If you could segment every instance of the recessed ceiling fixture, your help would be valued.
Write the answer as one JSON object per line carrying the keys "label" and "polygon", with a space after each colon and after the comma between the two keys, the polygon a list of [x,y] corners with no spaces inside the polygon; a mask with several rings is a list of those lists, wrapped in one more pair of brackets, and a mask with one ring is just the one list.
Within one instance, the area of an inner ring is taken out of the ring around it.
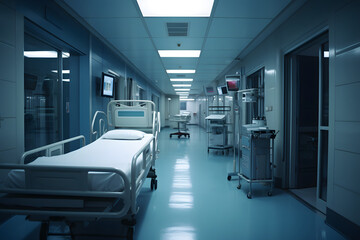
{"label": "recessed ceiling fixture", "polygon": [[182,89],[183,88],[180,89],[178,88],[173,90],[178,91],[190,91],[190,88],[186,88]]}
{"label": "recessed ceiling fixture", "polygon": [[194,80],[190,78],[170,78],[170,81],[175,82],[191,82]]}
{"label": "recessed ceiling fixture", "polygon": [[173,87],[191,87],[191,84],[173,84]]}
{"label": "recessed ceiling fixture", "polygon": [[180,98],[180,101],[194,101],[194,99],[186,98]]}
{"label": "recessed ceiling fixture", "polygon": [[189,92],[176,92],[177,96],[178,95],[188,96],[189,94]]}
{"label": "recessed ceiling fixture", "polygon": [[201,52],[201,50],[158,50],[160,57],[194,57],[199,57]]}
{"label": "recessed ceiling fixture", "polygon": [[[62,70],[62,73],[65,74],[70,74],[70,70]],[[59,71],[56,70],[52,70],[53,73],[57,73]]]}
{"label": "recessed ceiling fixture", "polygon": [[210,17],[213,6],[214,0],[180,0],[182,1],[176,0],[137,0],[139,6],[143,16],[146,17]]}
{"label": "recessed ceiling fixture", "polygon": [[[24,51],[24,56],[30,58],[57,58],[58,56],[58,52],[56,51]],[[67,58],[70,57],[70,53],[66,52],[62,52],[62,56],[63,58]]]}
{"label": "recessed ceiling fixture", "polygon": [[184,74],[189,74],[197,72],[195,71],[197,70],[187,69],[169,69],[165,71],[170,74],[179,74],[177,73]]}

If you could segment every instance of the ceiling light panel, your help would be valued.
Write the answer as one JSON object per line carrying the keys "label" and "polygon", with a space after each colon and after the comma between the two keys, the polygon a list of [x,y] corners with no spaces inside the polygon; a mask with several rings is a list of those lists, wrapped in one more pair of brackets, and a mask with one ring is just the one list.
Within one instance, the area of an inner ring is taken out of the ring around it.
{"label": "ceiling light panel", "polygon": [[213,6],[214,0],[180,0],[182,1],[174,0],[137,0],[140,9],[144,17],[210,17]]}
{"label": "ceiling light panel", "polygon": [[158,50],[160,57],[182,57],[197,58],[200,56],[201,50]]}
{"label": "ceiling light panel", "polygon": [[165,71],[169,74],[176,74],[180,73],[181,74],[191,74],[196,72],[196,70],[188,69],[169,69]]}
{"label": "ceiling light panel", "polygon": [[190,88],[175,88],[177,89],[173,89],[176,91],[190,91]]}
{"label": "ceiling light panel", "polygon": [[173,84],[173,87],[191,87],[191,84]]}
{"label": "ceiling light panel", "polygon": [[175,82],[191,82],[194,80],[190,78],[170,78],[170,81]]}

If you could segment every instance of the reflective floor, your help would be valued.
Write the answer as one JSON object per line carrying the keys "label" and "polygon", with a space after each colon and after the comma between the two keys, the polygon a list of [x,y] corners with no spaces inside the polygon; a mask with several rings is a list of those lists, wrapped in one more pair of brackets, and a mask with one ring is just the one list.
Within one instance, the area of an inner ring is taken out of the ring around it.
{"label": "reflective floor", "polygon": [[[247,199],[246,194],[249,186],[244,182],[241,190],[236,189],[238,182],[236,178],[230,181],[227,180],[227,173],[233,169],[233,159],[231,155],[224,155],[220,152],[212,151],[208,154],[207,149],[207,136],[203,129],[193,126],[189,126],[191,137],[178,139],[174,137],[170,140],[169,135],[174,129],[164,129],[160,136],[160,154],[156,164],[158,179],[158,188],[155,192],[150,190],[150,181],[146,182],[138,199],[140,209],[135,230],[134,239],[145,240],[154,239],[167,240],[256,239],[344,239],[341,235],[324,223],[323,217],[310,209],[286,192],[276,189],[272,197],[267,196],[268,187],[259,184],[254,186],[253,199]],[[23,217],[14,217],[0,226],[0,239],[37,239],[40,224],[25,221]],[[70,239],[65,237],[52,237],[48,239]],[[99,237],[85,239],[104,239]]]}

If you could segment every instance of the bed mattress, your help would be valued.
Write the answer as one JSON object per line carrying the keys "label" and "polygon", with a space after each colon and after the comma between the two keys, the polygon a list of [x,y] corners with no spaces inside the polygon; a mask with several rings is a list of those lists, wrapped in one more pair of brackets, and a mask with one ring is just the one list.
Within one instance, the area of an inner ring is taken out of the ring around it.
{"label": "bed mattress", "polygon": [[[35,165],[60,166],[98,167],[108,167],[117,169],[123,171],[131,183],[131,164],[133,156],[137,153],[139,149],[150,142],[150,153],[152,150],[152,134],[145,134],[141,140],[125,140],[103,139],[101,138],[92,143],[72,152],[63,155],[48,157],[40,157],[28,164]],[[123,181],[119,175],[114,173],[98,172],[89,172],[88,177],[88,188],[92,191],[121,191],[123,188]],[[5,186],[11,188],[25,188],[25,175],[23,170],[12,170],[9,173],[5,182]],[[142,153],[137,160],[137,177],[140,173],[141,165],[143,160]]]}

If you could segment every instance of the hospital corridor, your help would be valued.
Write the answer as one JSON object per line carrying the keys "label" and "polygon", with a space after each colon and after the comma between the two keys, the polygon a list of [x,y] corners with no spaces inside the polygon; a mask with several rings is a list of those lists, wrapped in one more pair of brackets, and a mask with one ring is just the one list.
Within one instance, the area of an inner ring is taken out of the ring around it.
{"label": "hospital corridor", "polygon": [[0,0],[0,240],[119,240],[211,240],[228,239],[325,240],[360,239],[360,110],[357,105],[360,101],[360,27],[360,0]]}

